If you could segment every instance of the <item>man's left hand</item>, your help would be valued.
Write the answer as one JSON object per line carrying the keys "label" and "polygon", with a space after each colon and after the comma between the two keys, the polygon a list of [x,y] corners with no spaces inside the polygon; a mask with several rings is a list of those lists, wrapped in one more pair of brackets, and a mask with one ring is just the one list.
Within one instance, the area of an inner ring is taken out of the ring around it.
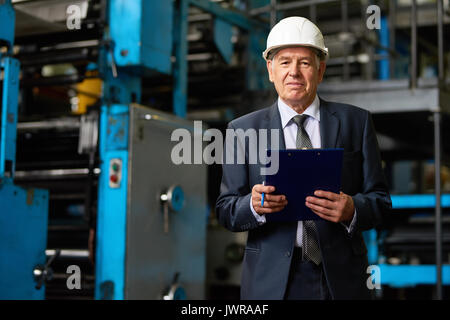
{"label": "man's left hand", "polygon": [[314,197],[310,196],[306,198],[306,206],[310,208],[313,212],[322,218],[329,221],[338,223],[339,222],[348,222],[352,220],[354,213],[355,209],[352,197],[342,192],[339,194],[334,193],[320,190],[314,191]]}

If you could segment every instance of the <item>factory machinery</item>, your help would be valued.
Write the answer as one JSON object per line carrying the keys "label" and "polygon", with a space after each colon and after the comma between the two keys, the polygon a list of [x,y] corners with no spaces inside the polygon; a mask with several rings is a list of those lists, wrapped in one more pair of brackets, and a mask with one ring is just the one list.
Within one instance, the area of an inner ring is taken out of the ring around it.
{"label": "factory machinery", "polygon": [[[219,113],[227,114],[225,97],[216,95],[217,90],[235,91],[240,83],[245,87],[245,70],[240,65],[232,66],[233,48],[247,47],[247,40],[238,38],[238,30],[258,29],[258,23],[239,13],[231,16],[232,12],[208,1],[7,1],[1,3],[1,28],[6,50],[2,51],[3,85],[2,136],[2,203],[9,203],[1,216],[2,254],[1,269],[6,276],[0,282],[0,299],[82,298],[91,299],[204,299],[206,295],[206,235],[209,210],[207,195],[207,165],[175,165],[171,160],[172,132],[179,127],[193,132],[193,122],[186,119],[188,66],[192,74],[192,111],[207,104],[218,106]],[[230,68],[229,88],[223,85],[224,68]],[[216,70],[211,79],[205,78],[210,66]],[[192,23],[188,18],[190,10],[193,14]]]}
{"label": "factory machinery", "polygon": [[[179,127],[194,132],[193,120],[203,120],[204,125],[224,130],[231,119],[270,104],[276,98],[261,55],[270,26],[287,15],[301,15],[315,21],[323,32],[331,54],[319,93],[323,98],[357,105],[372,111],[394,208],[391,218],[378,228],[365,233],[369,262],[380,267],[382,290],[375,291],[379,298],[442,297],[450,285],[448,211],[450,205],[448,119],[450,108],[445,60],[449,60],[448,46],[442,42],[449,29],[448,2],[423,3],[396,1],[324,0],[310,1],[268,0],[234,1],[182,0],[173,1],[115,0],[34,0],[0,1],[0,55],[2,72],[2,102],[0,166],[0,201],[3,206],[0,216],[0,272],[9,276],[0,278],[0,299],[172,299],[239,298],[240,272],[246,233],[232,233],[217,225],[213,208],[218,195],[221,175],[221,165],[174,165],[170,157],[172,148],[171,133]],[[367,29],[368,8],[372,3],[380,7],[381,29]]]}
{"label": "factory machinery", "polygon": [[[21,232],[17,225],[25,226],[11,208],[9,216],[2,215],[2,244],[6,250],[0,266],[5,273],[15,275],[0,283],[0,297],[8,299],[202,299],[210,297],[208,268],[213,269],[213,278],[227,279],[227,272],[221,277],[221,267],[206,261],[214,246],[208,244],[218,227],[207,234],[207,226],[218,191],[219,165],[174,165],[170,155],[176,141],[171,141],[171,133],[179,127],[194,132],[193,120],[202,120],[221,129],[237,114],[243,113],[255,90],[270,87],[261,56],[269,26],[259,19],[253,19],[239,10],[239,0],[221,4],[203,0],[160,1],[128,0],[55,1],[51,0],[25,1],[15,0],[1,3],[1,12],[10,19],[1,19],[1,29],[12,33],[1,58],[16,59],[16,108],[14,113],[2,107],[5,115],[19,121],[9,132],[10,145],[17,150],[14,161],[6,161],[10,171],[9,184],[23,188],[28,202],[39,198],[39,223],[30,219],[30,231]],[[238,273],[243,240],[227,237],[237,253],[234,264]],[[10,83],[3,93],[15,93]],[[15,243],[14,239],[27,239],[27,243]]]}

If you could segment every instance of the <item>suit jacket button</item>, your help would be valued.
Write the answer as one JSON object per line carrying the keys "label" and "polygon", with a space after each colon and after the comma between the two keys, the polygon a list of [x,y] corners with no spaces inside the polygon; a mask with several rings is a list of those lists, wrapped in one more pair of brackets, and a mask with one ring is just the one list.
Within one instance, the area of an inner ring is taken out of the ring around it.
{"label": "suit jacket button", "polygon": [[290,257],[291,255],[291,254],[288,250],[285,255],[286,257]]}

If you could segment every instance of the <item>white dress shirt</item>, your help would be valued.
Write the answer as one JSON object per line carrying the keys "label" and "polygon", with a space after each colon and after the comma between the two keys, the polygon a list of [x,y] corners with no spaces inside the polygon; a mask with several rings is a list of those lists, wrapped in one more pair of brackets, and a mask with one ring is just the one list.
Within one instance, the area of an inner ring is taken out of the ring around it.
{"label": "white dress shirt", "polygon": [[[290,107],[280,98],[278,98],[278,109],[280,114],[286,149],[296,149],[296,140],[298,128],[297,124],[291,119],[299,114]],[[317,94],[312,104],[301,114],[308,115],[304,123],[305,129],[311,141],[313,148],[321,148],[320,123],[320,101]],[[295,246],[301,247],[302,246],[301,242],[303,230],[303,222],[299,220],[297,228],[297,234]],[[250,199],[250,207],[255,217],[260,224],[264,224],[266,222],[265,215],[259,215],[254,209]],[[356,208],[355,213],[351,223],[348,227],[342,223],[342,224],[350,233],[356,220]],[[271,214],[277,214],[276,212]]]}

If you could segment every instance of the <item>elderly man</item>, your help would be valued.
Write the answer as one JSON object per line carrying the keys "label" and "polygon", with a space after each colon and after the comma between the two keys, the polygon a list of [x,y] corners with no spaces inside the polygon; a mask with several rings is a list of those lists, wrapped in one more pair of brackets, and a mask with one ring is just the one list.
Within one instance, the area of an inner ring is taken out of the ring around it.
{"label": "elderly man", "polygon": [[[328,53],[320,30],[310,21],[301,17],[290,17],[280,21],[271,31],[267,40],[267,48],[263,55],[266,60],[269,77],[279,96],[277,102],[270,107],[249,114],[230,122],[229,129],[278,129],[280,133],[281,149],[304,148],[344,148],[341,190],[340,194],[319,190],[305,200],[305,205],[322,219],[311,221],[277,222],[266,222],[265,216],[279,214],[289,200],[283,195],[274,195],[274,186],[264,186],[258,165],[242,164],[224,164],[221,192],[216,204],[216,213],[221,224],[230,230],[236,232],[249,231],[243,264],[241,299],[370,299],[372,295],[367,285],[368,273],[367,251],[361,232],[375,227],[392,206],[384,177],[374,128],[369,112],[354,106],[326,101],[317,97],[317,88],[324,75]],[[262,192],[266,196],[262,207],[261,202]],[[301,162],[297,167],[302,170]],[[248,145],[245,153],[247,158]]]}

